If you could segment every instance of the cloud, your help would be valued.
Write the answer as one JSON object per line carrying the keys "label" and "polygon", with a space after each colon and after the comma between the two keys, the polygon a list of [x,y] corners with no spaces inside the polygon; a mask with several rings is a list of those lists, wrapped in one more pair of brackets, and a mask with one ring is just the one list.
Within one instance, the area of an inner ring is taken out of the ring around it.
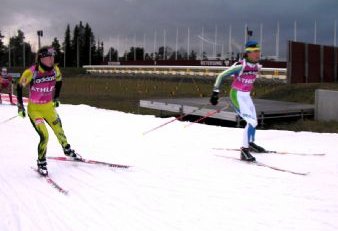
{"label": "cloud", "polygon": [[218,41],[222,41],[226,48],[229,26],[232,26],[233,39],[240,44],[244,41],[244,25],[248,24],[249,28],[254,30],[254,37],[258,40],[260,23],[264,26],[264,43],[265,51],[272,55],[274,51],[274,43],[277,21],[280,25],[281,47],[281,53],[285,56],[286,40],[293,37],[293,22],[297,19],[298,33],[298,39],[309,42],[313,40],[313,29],[314,21],[318,20],[318,42],[332,44],[333,38],[333,22],[337,17],[338,7],[337,0],[286,0],[282,1],[260,0],[238,0],[234,1],[216,0],[102,0],[95,1],[87,0],[75,0],[69,1],[63,0],[55,1],[47,0],[43,1],[23,0],[4,0],[0,9],[0,29],[6,36],[10,30],[12,34],[18,29],[22,29],[32,43],[36,42],[36,31],[41,29],[45,32],[42,42],[48,43],[56,36],[62,42],[67,23],[72,27],[81,21],[90,24],[97,38],[104,41],[106,45],[117,46],[117,42],[120,41],[120,49],[127,47],[127,43],[131,43],[136,35],[138,44],[142,44],[145,33],[147,47],[153,47],[154,33],[157,32],[157,42],[163,41],[163,29],[167,32],[167,44],[173,46],[176,39],[176,30],[179,29],[179,41],[181,47],[185,47],[187,42],[187,29],[190,28],[191,36],[191,46],[197,50],[200,43],[199,36],[203,27],[207,38],[214,39],[216,25],[218,29]]}

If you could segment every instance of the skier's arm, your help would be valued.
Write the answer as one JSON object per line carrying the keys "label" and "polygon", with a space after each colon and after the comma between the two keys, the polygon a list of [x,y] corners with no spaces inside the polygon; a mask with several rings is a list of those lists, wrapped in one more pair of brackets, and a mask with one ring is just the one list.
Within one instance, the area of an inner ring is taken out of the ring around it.
{"label": "skier's arm", "polygon": [[218,104],[219,94],[219,90],[220,86],[226,77],[228,77],[241,72],[242,68],[242,66],[240,63],[239,65],[235,64],[234,65],[230,67],[226,70],[219,74],[217,77],[214,85],[212,94],[210,98],[210,102],[212,105],[216,105]]}
{"label": "skier's arm", "polygon": [[236,65],[234,65],[230,67],[226,70],[219,74],[216,79],[213,90],[215,92],[219,92],[219,89],[222,83],[225,79],[226,78],[235,74],[241,73],[240,72],[242,68],[242,65],[240,64]]}
{"label": "skier's arm", "polygon": [[56,65],[54,65],[54,69],[56,74],[56,81],[62,81],[62,74],[58,66]]}
{"label": "skier's arm", "polygon": [[18,84],[17,85],[17,89],[16,87],[17,94],[17,98],[18,106],[21,105],[23,105],[22,92],[22,86]]}
{"label": "skier's arm", "polygon": [[24,117],[25,117],[25,109],[23,105],[22,92],[23,87],[27,86],[32,80],[33,76],[32,70],[28,69],[26,70],[25,70],[21,77],[19,79],[17,85],[17,100],[18,112],[19,116]]}
{"label": "skier's arm", "polygon": [[62,76],[61,72],[57,66],[56,65],[54,66],[56,73],[56,82],[54,95],[53,102],[55,107],[58,107],[60,104],[59,98],[62,85]]}
{"label": "skier's arm", "polygon": [[31,70],[30,69],[26,69],[28,70],[25,70],[21,77],[19,79],[17,85],[17,97],[18,105],[23,106],[22,93],[22,91],[23,87],[27,86],[32,80],[33,74]]}

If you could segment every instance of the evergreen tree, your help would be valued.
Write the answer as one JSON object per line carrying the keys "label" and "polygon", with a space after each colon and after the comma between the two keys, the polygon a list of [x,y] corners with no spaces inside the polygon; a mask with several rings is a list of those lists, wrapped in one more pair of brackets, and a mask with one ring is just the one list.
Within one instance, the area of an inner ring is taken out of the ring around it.
{"label": "evergreen tree", "polygon": [[[89,51],[85,49],[86,47],[85,41],[86,43],[85,34],[85,28],[82,23],[82,21],[81,20],[78,26],[78,38],[79,60],[79,65],[80,67],[84,65],[84,63],[88,63],[85,60],[88,60],[88,58],[87,51]],[[86,59],[84,59],[84,58],[86,55],[87,57]]]}
{"label": "evergreen tree", "polygon": [[127,60],[131,61],[138,60],[143,60],[144,48],[136,47],[137,48],[131,47],[129,52],[127,54]]}
{"label": "evergreen tree", "polygon": [[[10,54],[11,60],[10,59],[11,66],[23,66],[23,65],[25,61],[25,66],[29,65],[33,58],[30,44],[24,42],[24,38],[25,38],[24,34],[25,33],[20,30],[17,31],[17,36],[11,37],[9,42],[9,46],[10,50],[8,51],[12,54]],[[25,59],[24,57],[25,54]]]}
{"label": "evergreen tree", "polygon": [[204,51],[202,54],[202,60],[208,60],[207,53]]}
{"label": "evergreen tree", "polygon": [[4,37],[1,32],[0,30],[0,65],[3,66],[4,66],[7,58],[6,55],[6,48],[3,43],[3,39]]}
{"label": "evergreen tree", "polygon": [[52,43],[52,47],[54,48],[56,52],[55,59],[55,63],[60,63],[58,64],[63,65],[63,53],[61,51],[61,46],[57,38],[55,37]]}
{"label": "evergreen tree", "polygon": [[145,60],[152,60],[151,54],[147,53],[145,55]]}
{"label": "evergreen tree", "polygon": [[103,60],[103,43],[97,42],[95,41],[95,37],[89,24],[87,22],[84,26],[81,20],[77,26],[76,24],[71,34],[71,29],[68,24],[65,34],[65,38],[63,44],[63,49],[66,54],[66,66],[69,67],[71,66],[76,67],[78,64],[80,68],[82,65],[96,64],[101,64]]}
{"label": "evergreen tree", "polygon": [[32,49],[30,44],[25,42],[24,41],[24,45],[25,53],[24,52],[25,58],[24,63],[25,67],[26,67],[34,63],[35,63],[35,58],[36,54],[32,52]]}
{"label": "evergreen tree", "polygon": [[118,51],[116,50],[112,47],[110,47],[110,49],[108,51],[106,57],[105,55],[105,60],[108,62],[116,62],[118,55]]}
{"label": "evergreen tree", "polygon": [[[95,41],[93,33],[91,28],[87,22],[84,28],[84,35],[83,42],[84,40],[83,49],[82,62],[84,65],[88,65],[90,64],[92,56],[93,52],[95,52],[95,49],[93,50],[93,44],[95,44]],[[95,48],[95,45],[94,47]]]}
{"label": "evergreen tree", "polygon": [[[187,59],[187,54],[186,50],[185,50],[182,48],[180,48],[177,52],[177,60],[182,60]],[[176,52],[173,52],[171,56],[170,57],[171,60],[175,60],[176,58]]]}
{"label": "evergreen tree", "polygon": [[189,60],[196,60],[197,57],[197,53],[193,50],[192,50],[189,56]]}
{"label": "evergreen tree", "polygon": [[74,66],[73,65],[73,53],[71,45],[71,38],[70,29],[70,25],[68,24],[65,32],[65,36],[63,46],[63,51],[65,54],[66,63],[66,67]]}
{"label": "evergreen tree", "polygon": [[98,65],[103,64],[103,53],[104,51],[103,46],[104,44],[98,40],[97,45],[97,47],[94,46],[93,60],[92,63],[94,65]]}
{"label": "evergreen tree", "polygon": [[79,62],[79,47],[77,46],[81,45],[79,43],[79,28],[77,24],[74,28],[73,33],[71,44],[72,58],[72,66],[73,66],[77,67],[80,63]]}
{"label": "evergreen tree", "polygon": [[104,44],[102,40],[101,42],[98,49],[98,55],[99,61],[98,59],[98,64],[104,64],[105,60],[104,62]]}
{"label": "evergreen tree", "polygon": [[171,59],[171,57],[173,53],[173,49],[170,47],[166,46],[165,49],[162,45],[159,49],[158,53],[159,57],[159,59],[164,60]]}

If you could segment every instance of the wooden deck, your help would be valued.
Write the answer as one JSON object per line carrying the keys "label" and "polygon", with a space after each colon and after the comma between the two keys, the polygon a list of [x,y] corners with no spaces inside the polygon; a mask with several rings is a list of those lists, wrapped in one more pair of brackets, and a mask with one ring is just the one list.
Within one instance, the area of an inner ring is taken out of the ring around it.
{"label": "wooden deck", "polygon": [[[232,108],[228,97],[221,99],[218,105],[214,106],[209,103],[209,97],[205,98],[188,98],[166,99],[162,99],[140,100],[139,105],[144,108],[152,109],[182,114],[189,114],[199,116],[204,116],[212,111],[222,109],[219,113],[213,114],[211,118],[236,122],[239,124],[241,120]],[[302,118],[305,116],[314,116],[314,105],[272,100],[258,99],[253,99],[254,103],[256,107],[257,117],[263,124],[265,119],[273,119],[289,117],[298,117]],[[230,105],[226,109],[226,105]]]}

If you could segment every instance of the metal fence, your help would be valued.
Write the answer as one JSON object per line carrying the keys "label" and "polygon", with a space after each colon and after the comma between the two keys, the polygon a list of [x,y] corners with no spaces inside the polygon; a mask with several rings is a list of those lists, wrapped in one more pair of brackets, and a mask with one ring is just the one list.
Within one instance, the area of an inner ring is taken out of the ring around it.
{"label": "metal fence", "polygon": [[[83,66],[88,73],[97,74],[124,74],[145,75],[174,76],[188,76],[211,77],[215,77],[224,70],[229,67],[211,66],[160,66],[156,65],[144,66],[137,65],[133,66],[128,66],[118,65],[114,66],[108,65],[92,65],[90,66]],[[262,68],[261,72],[259,77],[263,78],[272,79],[277,79],[286,81],[286,68]]]}

